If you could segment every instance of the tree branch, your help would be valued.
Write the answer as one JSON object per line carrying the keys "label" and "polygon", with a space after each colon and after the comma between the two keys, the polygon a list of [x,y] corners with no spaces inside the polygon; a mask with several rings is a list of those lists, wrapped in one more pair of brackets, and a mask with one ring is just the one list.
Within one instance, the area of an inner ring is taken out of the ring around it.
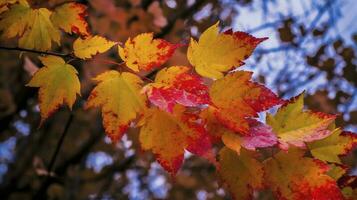
{"label": "tree branch", "polygon": [[74,58],[73,54],[71,53],[66,53],[68,54],[53,52],[45,51],[41,51],[30,49],[15,47],[10,47],[0,46],[0,50],[17,51],[21,51],[33,53],[49,55],[57,56],[62,57],[67,57]]}
{"label": "tree branch", "polygon": [[48,169],[47,169],[49,174],[51,174],[51,171],[54,165],[60,149],[63,143],[64,139],[68,132],[70,125],[73,120],[73,114],[71,113],[68,120],[66,124],[63,132],[58,142],[54,153],[49,164]]}

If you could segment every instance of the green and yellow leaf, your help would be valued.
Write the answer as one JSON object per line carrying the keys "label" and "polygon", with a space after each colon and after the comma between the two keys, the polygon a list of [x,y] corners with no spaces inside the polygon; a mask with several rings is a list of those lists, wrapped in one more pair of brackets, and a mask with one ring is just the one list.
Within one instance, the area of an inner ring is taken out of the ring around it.
{"label": "green and yellow leaf", "polygon": [[139,77],[131,73],[126,72],[120,73],[112,69],[111,71],[105,72],[99,75],[94,80],[99,83],[92,91],[85,106],[86,108],[95,107],[101,107],[102,111],[103,123],[106,134],[111,138],[113,142],[117,142],[125,132],[129,126],[130,122],[134,121],[137,117],[142,115],[146,106],[146,99],[144,95],[140,93],[143,82]]}
{"label": "green and yellow leaf", "polygon": [[332,133],[328,128],[331,123],[335,120],[336,116],[328,114],[318,112],[306,111],[303,110],[304,98],[304,93],[287,102],[280,108],[274,116],[268,114],[266,120],[268,125],[269,125],[273,128],[273,132],[277,134],[280,148],[286,150],[292,145],[297,147],[304,148],[305,146],[305,142],[310,142],[322,139],[328,136]]}
{"label": "green and yellow leaf", "polygon": [[60,45],[60,34],[59,30],[55,28],[50,19],[52,12],[45,8],[33,9],[30,8],[27,2],[21,1],[20,3],[12,5],[10,9],[2,14],[2,18],[0,22],[0,30],[3,31],[3,37],[10,38],[17,36],[19,36],[19,46],[23,48],[40,50],[45,51],[51,49],[52,41]]}
{"label": "green and yellow leaf", "polygon": [[40,57],[41,62],[43,63],[44,67],[40,68],[34,75],[30,81],[26,86],[33,87],[39,87],[39,105],[41,116],[41,123],[57,110],[59,106],[63,104],[67,104],[69,106],[70,110],[76,99],[77,94],[80,94],[80,82],[77,75],[78,73],[76,69],[72,65],[66,64],[62,58],[54,56],[47,56],[45,57]]}
{"label": "green and yellow leaf", "polygon": [[341,129],[337,129],[333,130],[331,135],[321,140],[315,141],[309,144],[308,145],[312,155],[316,158],[320,160],[330,162],[342,164],[340,159],[339,156],[347,154],[351,149],[357,145],[357,138],[356,134],[347,132],[342,132]]}

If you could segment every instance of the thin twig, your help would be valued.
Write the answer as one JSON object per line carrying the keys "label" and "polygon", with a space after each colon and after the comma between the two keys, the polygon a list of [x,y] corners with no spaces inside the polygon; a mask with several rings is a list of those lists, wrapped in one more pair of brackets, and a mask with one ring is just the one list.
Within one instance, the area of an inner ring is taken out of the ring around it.
{"label": "thin twig", "polygon": [[72,57],[74,56],[70,53],[67,54],[54,52],[45,51],[41,51],[30,49],[15,47],[10,47],[0,46],[0,50],[18,51],[21,51],[35,53],[39,54],[52,55],[62,57]]}
{"label": "thin twig", "polygon": [[71,113],[67,122],[60,138],[58,142],[54,153],[49,164],[48,169],[47,169],[49,174],[51,174],[51,171],[54,165],[58,154],[63,143],[64,139],[68,132],[70,125],[73,120],[73,114]]}

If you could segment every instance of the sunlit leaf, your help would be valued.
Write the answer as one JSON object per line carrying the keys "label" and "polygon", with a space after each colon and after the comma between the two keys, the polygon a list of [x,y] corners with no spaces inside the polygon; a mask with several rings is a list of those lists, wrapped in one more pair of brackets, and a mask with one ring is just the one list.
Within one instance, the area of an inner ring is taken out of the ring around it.
{"label": "sunlit leaf", "polygon": [[283,102],[274,93],[267,88],[257,83],[250,81],[252,74],[251,72],[241,71],[237,71],[227,75],[223,78],[215,81],[210,88],[210,95],[214,108],[215,106],[214,114],[218,120],[228,128],[236,132],[243,134],[247,134],[249,130],[249,124],[246,118],[257,117],[257,113],[268,109]]}
{"label": "sunlit leaf", "polygon": [[121,73],[111,70],[98,75],[94,80],[98,83],[91,93],[86,104],[86,108],[95,107],[101,107],[102,111],[103,123],[106,134],[115,142],[119,140],[125,132],[129,126],[129,123],[136,119],[138,116],[142,115],[146,105],[146,99],[144,95],[140,93],[143,82],[139,77],[131,73],[125,72]]}
{"label": "sunlit leaf", "polygon": [[77,76],[78,72],[72,65],[66,64],[62,58],[54,56],[49,56],[45,57],[39,57],[44,67],[40,68],[34,75],[30,81],[26,86],[33,87],[39,87],[39,105],[41,116],[41,123],[60,107],[59,106],[63,104],[67,104],[69,106],[70,110],[76,99],[76,95],[80,93],[80,84],[79,80]]}
{"label": "sunlit leaf", "polygon": [[191,38],[191,41],[188,49],[187,56],[190,63],[194,66],[197,73],[205,77],[213,78],[215,79],[222,78],[224,74],[223,73],[240,66],[244,64],[243,61],[249,57],[255,48],[259,43],[263,41],[268,38],[256,38],[246,33],[242,32],[235,32],[233,33],[230,31],[223,33],[219,33],[218,26],[218,22],[212,26],[202,33],[200,37],[198,42]]}
{"label": "sunlit leaf", "polygon": [[0,23],[0,28],[3,32],[3,36],[7,38],[11,38],[19,35],[19,46],[23,48],[41,50],[43,51],[51,49],[52,41],[57,43],[59,46],[60,40],[60,34],[59,30],[55,28],[50,19],[52,12],[45,8],[31,9],[25,0],[20,2],[20,3],[12,5],[10,9],[2,14],[2,17]]}
{"label": "sunlit leaf", "polygon": [[162,39],[153,39],[153,33],[144,33],[139,35],[132,39],[130,38],[126,41],[124,47],[118,47],[120,57],[123,59],[128,67],[137,72],[142,71],[149,71],[155,68],[159,67],[167,61],[173,54],[176,48],[181,45],[175,45],[168,42]]}
{"label": "sunlit leaf", "polygon": [[267,114],[267,123],[272,127],[274,132],[278,136],[280,148],[287,150],[290,145],[303,148],[305,147],[305,142],[311,142],[317,140],[322,139],[333,133],[327,128],[335,119],[337,116],[318,112],[306,111],[303,110],[304,94],[301,94],[283,105],[274,116]]}
{"label": "sunlit leaf", "polygon": [[173,113],[169,113],[156,108],[149,109],[147,113],[145,114],[144,123],[141,129],[140,138],[141,145],[144,150],[151,150],[155,155],[158,161],[163,167],[166,170],[173,175],[178,171],[183,161],[185,149],[198,155],[205,156],[211,147],[211,143],[203,125],[196,119],[198,119],[196,115],[185,113],[184,107],[176,106],[173,111]]}
{"label": "sunlit leaf", "polygon": [[357,145],[357,136],[355,133],[347,132],[342,132],[341,129],[335,129],[330,136],[327,137],[321,140],[315,141],[309,144],[308,143],[309,150],[310,148],[311,153],[314,157],[323,161],[332,162],[341,164],[341,159],[340,161],[339,155],[344,155],[348,153],[351,149]]}
{"label": "sunlit leaf", "polygon": [[76,57],[83,59],[87,59],[90,58],[98,53],[102,53],[108,50],[116,44],[115,42],[110,41],[103,37],[99,36],[95,36],[91,37],[88,37],[85,39],[78,38],[73,44],[74,53]]}
{"label": "sunlit leaf", "polygon": [[84,17],[87,15],[86,10],[86,6],[83,4],[76,3],[72,2],[73,3],[67,3],[60,6],[56,8],[51,16],[51,20],[55,26],[64,30],[65,32],[70,33],[74,33],[78,34],[82,36],[89,36],[90,34],[88,30],[88,25]]}
{"label": "sunlit leaf", "polygon": [[277,138],[273,132],[271,127],[264,124],[258,121],[252,119],[248,120],[250,128],[248,134],[247,134],[243,136],[241,135],[228,130],[222,135],[222,140],[225,145],[229,148],[236,151],[239,155],[241,147],[245,147],[243,148],[254,151],[258,148],[262,148],[274,146],[277,142]]}
{"label": "sunlit leaf", "polygon": [[265,170],[264,182],[274,193],[278,199],[301,200],[325,200],[327,199],[340,200],[344,199],[334,179],[325,174],[329,170],[329,166],[319,161],[307,157],[303,157],[304,152],[296,149],[289,149],[288,153],[282,151],[275,155],[264,163],[264,172]]}
{"label": "sunlit leaf", "polygon": [[172,112],[173,108],[176,104],[180,104],[186,106],[197,106],[209,103],[208,87],[203,83],[202,79],[198,76],[189,72],[190,68],[182,66],[173,66],[175,67],[165,68],[157,73],[154,83],[149,84],[145,87],[145,91],[147,92],[149,100],[155,105],[166,111]]}

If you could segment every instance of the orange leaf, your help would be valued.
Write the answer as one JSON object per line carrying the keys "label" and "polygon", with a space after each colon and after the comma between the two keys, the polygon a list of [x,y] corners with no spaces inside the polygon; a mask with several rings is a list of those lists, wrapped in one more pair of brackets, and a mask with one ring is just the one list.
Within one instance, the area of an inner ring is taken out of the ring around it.
{"label": "orange leaf", "polygon": [[137,72],[142,71],[149,71],[155,68],[159,67],[163,64],[172,56],[174,52],[180,45],[175,45],[168,42],[162,39],[153,39],[153,33],[144,33],[137,36],[133,39],[129,38],[126,42],[124,47],[118,47],[120,57],[123,59],[128,67]]}
{"label": "orange leaf", "polygon": [[141,129],[140,138],[141,145],[144,150],[151,150],[156,156],[157,160],[171,175],[175,175],[183,162],[185,149],[198,155],[204,156],[208,154],[211,147],[211,143],[202,123],[200,123],[197,116],[185,112],[185,108],[177,105],[174,109],[172,114],[155,108],[149,109],[147,113],[145,114],[144,123]]}
{"label": "orange leaf", "polygon": [[223,78],[215,81],[210,88],[210,95],[214,108],[215,106],[214,114],[218,120],[228,128],[236,132],[243,134],[247,134],[249,130],[249,124],[246,118],[257,117],[257,113],[268,109],[283,102],[276,95],[267,88],[259,84],[250,81],[252,74],[251,72],[241,71],[237,71],[227,75]]}
{"label": "orange leaf", "polygon": [[305,157],[303,157],[304,152],[297,149],[290,149],[288,153],[281,151],[272,158],[271,158],[264,163],[265,178],[265,182],[268,187],[272,189],[277,198],[283,200],[325,200],[327,199],[340,200],[344,199],[334,179],[325,174],[329,170],[329,166],[320,161]]}

